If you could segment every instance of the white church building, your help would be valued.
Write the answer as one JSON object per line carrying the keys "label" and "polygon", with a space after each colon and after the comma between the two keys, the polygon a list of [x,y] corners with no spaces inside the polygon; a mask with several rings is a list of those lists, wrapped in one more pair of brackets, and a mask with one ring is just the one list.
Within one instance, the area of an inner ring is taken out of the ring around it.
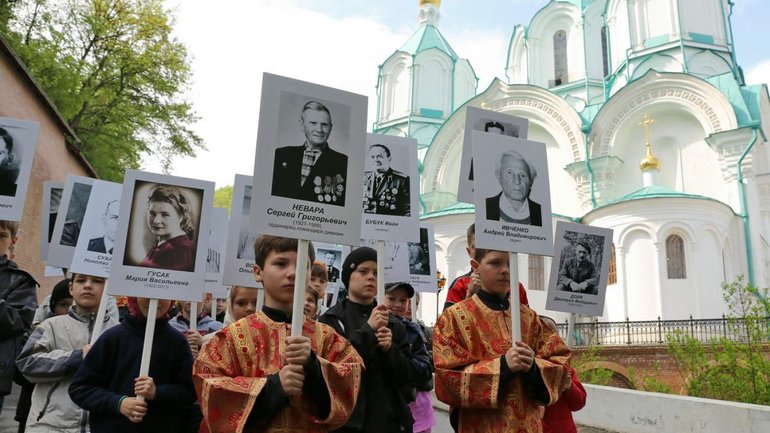
{"label": "white church building", "polygon": [[[546,143],[554,220],[572,221],[615,230],[603,321],[702,318],[720,317],[726,310],[720,285],[742,275],[757,286],[770,287],[770,149],[766,143],[770,128],[770,99],[766,85],[747,85],[734,54],[730,17],[733,4],[727,0],[551,0],[525,25],[514,26],[507,54],[506,80],[497,79],[477,93],[477,79],[469,62],[459,57],[438,30],[440,0],[420,0],[417,32],[381,65],[377,84],[378,109],[374,132],[418,138],[419,145],[422,219],[435,227],[438,268],[449,282],[469,269],[465,232],[474,219],[472,204],[456,202],[466,106],[479,107],[529,119],[528,139]],[[534,309],[562,320],[564,315],[545,311],[545,295],[552,258],[519,254],[519,274]],[[437,301],[443,305],[446,289],[439,299],[423,298],[423,317],[431,324]]]}

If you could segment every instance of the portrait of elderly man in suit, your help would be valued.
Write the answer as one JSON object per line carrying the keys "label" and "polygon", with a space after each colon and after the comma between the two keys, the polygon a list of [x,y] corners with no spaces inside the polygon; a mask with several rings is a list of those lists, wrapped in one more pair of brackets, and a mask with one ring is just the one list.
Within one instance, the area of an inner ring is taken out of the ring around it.
{"label": "portrait of elderly man in suit", "polygon": [[363,209],[365,213],[370,213],[382,215],[410,216],[410,207],[409,176],[401,172],[394,170],[391,166],[391,151],[387,146],[380,144],[370,146],[368,155],[369,165],[369,170],[365,171],[363,183],[364,195]]}
{"label": "portrait of elderly man in suit", "polygon": [[532,186],[537,175],[536,171],[518,152],[508,151],[501,154],[500,158],[496,162],[495,175],[503,191],[494,196],[486,198],[486,220],[537,226],[542,226],[541,206],[529,198]]}
{"label": "portrait of elderly man in suit", "polygon": [[297,146],[287,146],[276,149],[274,159],[272,186],[272,195],[289,198],[340,206],[345,206],[346,180],[348,160],[347,156],[334,150],[329,146],[328,139],[332,130],[332,120],[330,111],[320,102],[310,101],[303,106],[299,121],[300,127],[305,137],[305,142]]}
{"label": "portrait of elderly man in suit", "polygon": [[336,283],[340,277],[340,269],[334,266],[334,265],[337,260],[337,255],[332,251],[326,251],[324,254],[324,263],[326,264],[328,272],[328,282],[332,283]]}
{"label": "portrait of elderly man in suit", "polygon": [[590,246],[584,242],[578,242],[574,251],[574,256],[564,260],[558,274],[557,289],[563,291],[569,291],[595,295],[598,293],[599,277],[597,273],[596,267],[589,258],[591,251]]}
{"label": "portrait of elderly man in suit", "polygon": [[90,239],[88,245],[87,250],[92,252],[107,253],[112,254],[115,241],[118,220],[119,212],[119,200],[109,201],[102,216],[102,223],[104,232],[104,236],[96,238]]}
{"label": "portrait of elderly man in suit", "polygon": [[5,128],[0,127],[0,195],[5,196],[15,196],[17,189],[17,180],[19,173],[19,167],[18,163],[15,159],[15,155],[13,151],[14,147],[14,142],[13,138]]}

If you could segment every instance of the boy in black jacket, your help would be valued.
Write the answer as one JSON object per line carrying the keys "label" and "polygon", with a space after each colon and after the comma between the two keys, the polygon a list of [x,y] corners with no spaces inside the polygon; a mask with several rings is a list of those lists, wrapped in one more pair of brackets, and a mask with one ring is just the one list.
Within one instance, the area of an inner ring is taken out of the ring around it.
{"label": "boy in black jacket", "polygon": [[377,279],[377,252],[371,248],[361,247],[350,252],[343,265],[341,279],[348,292],[348,298],[337,303],[320,317],[319,321],[329,325],[350,341],[363,359],[365,367],[362,377],[361,390],[353,413],[346,424],[336,431],[347,433],[365,432],[369,433],[412,432],[413,420],[408,406],[409,400],[413,397],[412,372],[405,326],[396,318],[389,314],[386,305],[375,306]]}

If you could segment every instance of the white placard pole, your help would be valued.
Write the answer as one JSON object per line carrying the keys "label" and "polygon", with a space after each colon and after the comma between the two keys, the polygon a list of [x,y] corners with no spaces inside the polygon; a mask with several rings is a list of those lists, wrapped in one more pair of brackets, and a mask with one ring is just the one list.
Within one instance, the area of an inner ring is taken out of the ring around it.
{"label": "white placard pole", "polygon": [[413,296],[412,311],[412,322],[415,323],[419,323],[418,320],[417,313],[420,307],[420,299],[419,294],[415,293],[414,298]]}
{"label": "white placard pole", "polygon": [[377,296],[376,294],[377,305],[385,305],[385,255],[384,251],[385,249],[385,244],[384,240],[378,240],[377,243]]}
{"label": "white placard pole", "polygon": [[570,316],[568,324],[567,333],[567,338],[566,342],[567,346],[571,348],[573,345],[572,343],[574,330],[575,326],[575,323],[577,316],[575,313],[570,313]]}
{"label": "white placard pole", "polygon": [[104,319],[106,315],[107,304],[108,294],[108,281],[110,280],[105,280],[103,291],[100,301],[99,307],[90,339],[89,344],[93,345],[100,335],[102,331]]}
{"label": "white placard pole", "polygon": [[217,298],[214,298],[212,293],[211,306],[211,311],[210,315],[211,319],[216,321],[217,315]]}
{"label": "white placard pole", "polygon": [[189,330],[192,331],[197,331],[197,307],[198,303],[196,302],[191,302],[190,309],[190,314],[189,323],[190,321]]}
{"label": "white placard pole", "polygon": [[302,336],[302,327],[304,320],[304,311],[305,293],[307,286],[308,256],[309,240],[300,239],[298,244],[294,292],[292,315],[291,336]]}
{"label": "white placard pole", "polygon": [[510,295],[511,320],[512,342],[515,347],[515,342],[521,341],[521,327],[520,304],[520,299],[518,285],[519,280],[518,263],[518,254],[514,252],[509,254]]}
{"label": "white placard pole", "polygon": [[256,310],[257,312],[261,311],[264,304],[265,293],[264,288],[257,288],[257,299]]}
{"label": "white placard pole", "polygon": [[[153,342],[158,303],[158,299],[152,298],[150,300],[147,315],[147,321],[145,331],[144,341],[140,366],[139,376],[147,376],[149,372],[149,367]],[[144,397],[140,396],[137,396],[137,400],[144,401]]]}

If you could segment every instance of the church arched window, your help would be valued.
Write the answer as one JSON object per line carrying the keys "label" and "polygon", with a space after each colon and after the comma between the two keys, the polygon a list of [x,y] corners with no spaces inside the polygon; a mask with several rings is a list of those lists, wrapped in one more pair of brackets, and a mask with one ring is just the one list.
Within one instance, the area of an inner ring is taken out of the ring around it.
{"label": "church arched window", "polygon": [[607,31],[607,25],[601,27],[601,47],[602,51],[603,71],[603,76],[605,77],[609,75],[609,59],[608,54]]}
{"label": "church arched window", "polygon": [[684,242],[681,236],[677,235],[671,235],[666,238],[665,244],[666,248],[666,255],[667,275],[668,279],[686,279],[686,272],[685,257]]}
{"label": "church arched window", "polygon": [[611,245],[611,252],[609,265],[608,280],[608,284],[617,284],[617,278],[616,255],[616,250],[613,242]]}
{"label": "church arched window", "polygon": [[567,35],[565,30],[559,30],[554,33],[553,39],[554,61],[554,78],[553,85],[556,86],[568,83],[567,43]]}
{"label": "church arched window", "polygon": [[528,285],[527,289],[532,290],[545,290],[544,256],[536,255],[528,255]]}

